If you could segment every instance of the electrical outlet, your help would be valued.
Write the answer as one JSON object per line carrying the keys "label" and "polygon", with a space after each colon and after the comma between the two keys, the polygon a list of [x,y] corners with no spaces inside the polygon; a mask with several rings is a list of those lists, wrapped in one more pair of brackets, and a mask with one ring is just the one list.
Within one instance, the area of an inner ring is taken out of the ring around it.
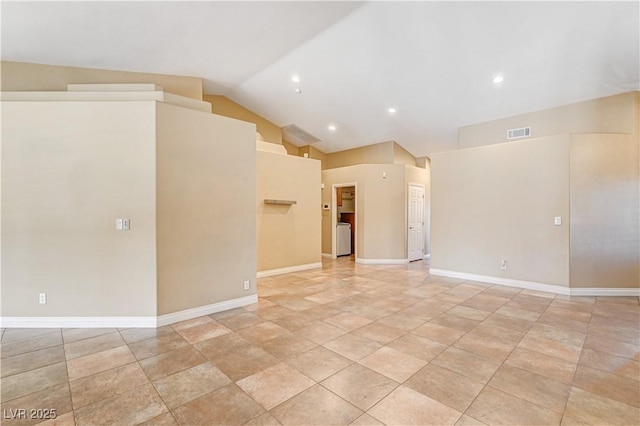
{"label": "electrical outlet", "polygon": [[507,262],[506,260],[502,260],[501,265],[501,269],[506,270],[507,268]]}
{"label": "electrical outlet", "polygon": [[249,280],[245,280],[243,284],[243,288],[246,292],[247,291],[250,289],[250,282]]}
{"label": "electrical outlet", "polygon": [[39,296],[39,303],[42,304],[46,304],[46,293],[40,293]]}

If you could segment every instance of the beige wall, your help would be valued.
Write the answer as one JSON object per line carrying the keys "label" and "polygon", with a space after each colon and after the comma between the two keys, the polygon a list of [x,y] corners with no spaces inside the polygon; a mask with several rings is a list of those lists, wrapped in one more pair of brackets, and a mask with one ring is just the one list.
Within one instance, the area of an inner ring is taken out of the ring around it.
{"label": "beige wall", "polygon": [[[255,201],[257,228],[257,270],[262,271],[321,262],[321,227],[320,184],[321,174],[320,161],[293,156],[257,151],[257,195]],[[265,199],[295,200],[296,205],[282,205],[264,204]]]}
{"label": "beige wall", "polygon": [[[2,315],[23,317],[126,316],[155,316],[156,312],[155,125],[155,102],[2,102]],[[131,218],[131,231],[116,231],[116,218]],[[37,304],[40,292],[47,294],[47,304]]]}
{"label": "beige wall", "polygon": [[49,65],[3,61],[0,63],[1,85],[1,91],[67,91],[67,84],[75,83],[79,84],[102,83],[153,83],[163,87],[164,91],[200,100],[202,99],[202,78],[131,72],[113,71],[96,69]]}
{"label": "beige wall", "polygon": [[[431,158],[431,262],[432,268],[569,287],[569,135],[561,135],[434,154]],[[555,215],[563,218],[563,226],[554,226]],[[508,261],[508,270],[502,270],[500,266],[503,259]]]}
{"label": "beige wall", "polygon": [[282,132],[281,128],[271,122],[227,98],[219,95],[204,95],[203,100],[211,103],[212,107],[212,113],[252,123],[256,125],[258,131],[263,137],[265,141],[280,144],[282,144]]}
{"label": "beige wall", "polygon": [[[158,315],[164,314],[255,294],[256,254],[255,199],[256,195],[255,142],[255,126],[241,121],[158,103],[157,140],[157,232],[158,270]],[[251,280],[251,291],[243,291],[243,280]]]}
{"label": "beige wall", "polygon": [[285,148],[287,152],[288,155],[292,155],[297,156],[299,155],[299,147],[295,145],[284,139],[282,139],[282,144]]}
{"label": "beige wall", "polygon": [[389,141],[380,143],[351,149],[333,153],[327,154],[326,159],[326,164],[325,169],[330,169],[344,167],[361,164],[394,164],[394,141]]}
{"label": "beige wall", "polygon": [[398,164],[405,164],[411,166],[417,166],[416,158],[410,153],[406,150],[400,145],[393,141],[393,163]]}
{"label": "beige wall", "polygon": [[640,287],[640,225],[638,215],[640,211],[640,179],[638,162],[639,142],[637,135],[577,134],[571,136],[571,262],[570,267],[572,287]]}
{"label": "beige wall", "polygon": [[327,154],[314,147],[310,145],[306,145],[298,148],[298,153],[293,155],[304,156],[305,153],[308,154],[308,158],[315,159],[320,161],[322,170],[326,169],[327,159]]}
{"label": "beige wall", "polygon": [[[356,226],[357,230],[356,257],[360,259],[406,259],[406,190],[405,165],[399,164],[364,164],[322,171],[322,181],[325,186],[322,192],[322,203],[332,204],[332,184],[357,183],[356,194]],[[322,211],[322,252],[330,254],[332,250],[332,222],[331,218],[334,211]],[[384,172],[387,178],[382,178]]]}
{"label": "beige wall", "polygon": [[468,126],[459,129],[459,148],[463,149],[472,147],[506,142],[506,134],[508,129],[532,126],[532,136],[536,138],[560,134],[575,133],[634,133],[636,110],[636,105],[638,92],[630,92],[623,94],[577,103],[560,107]]}

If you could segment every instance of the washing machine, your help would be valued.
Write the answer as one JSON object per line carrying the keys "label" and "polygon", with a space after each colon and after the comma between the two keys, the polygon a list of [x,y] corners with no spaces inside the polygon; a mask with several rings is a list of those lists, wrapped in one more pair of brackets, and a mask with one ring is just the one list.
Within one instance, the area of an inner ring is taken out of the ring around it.
{"label": "washing machine", "polygon": [[351,224],[344,222],[339,222],[337,225],[336,235],[337,241],[337,246],[336,248],[337,252],[337,256],[350,255],[351,253]]}

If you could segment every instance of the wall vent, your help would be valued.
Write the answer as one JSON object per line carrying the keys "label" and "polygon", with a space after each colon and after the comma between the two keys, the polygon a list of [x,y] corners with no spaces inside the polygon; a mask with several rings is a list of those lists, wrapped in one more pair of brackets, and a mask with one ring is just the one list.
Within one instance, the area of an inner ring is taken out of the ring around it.
{"label": "wall vent", "polygon": [[509,129],[507,132],[507,140],[522,138],[531,136],[531,127],[521,127],[523,128]]}
{"label": "wall vent", "polygon": [[283,136],[290,142],[298,146],[303,146],[313,144],[321,141],[322,140],[312,135],[301,128],[294,124],[292,124],[282,128],[283,132]]}

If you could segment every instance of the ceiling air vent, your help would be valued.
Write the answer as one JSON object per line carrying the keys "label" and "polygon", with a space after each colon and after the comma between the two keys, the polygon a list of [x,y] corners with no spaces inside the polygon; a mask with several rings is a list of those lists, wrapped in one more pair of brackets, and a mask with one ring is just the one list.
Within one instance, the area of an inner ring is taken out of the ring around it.
{"label": "ceiling air vent", "polygon": [[509,129],[507,132],[507,140],[522,138],[531,136],[531,127],[522,127],[524,128]]}
{"label": "ceiling air vent", "polygon": [[320,139],[312,135],[301,128],[294,124],[292,124],[282,128],[283,132],[283,136],[290,142],[300,146],[308,145],[322,141]]}

